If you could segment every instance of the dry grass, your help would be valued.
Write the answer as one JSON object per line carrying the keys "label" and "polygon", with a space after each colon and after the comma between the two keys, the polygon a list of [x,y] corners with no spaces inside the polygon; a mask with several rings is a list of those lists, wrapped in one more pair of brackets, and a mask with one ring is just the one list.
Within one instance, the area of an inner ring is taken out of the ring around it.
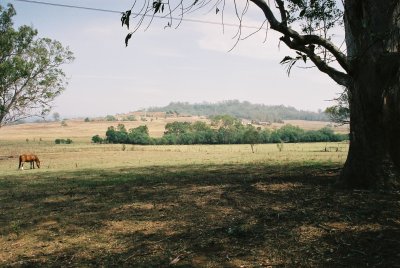
{"label": "dry grass", "polygon": [[338,171],[337,164],[277,165],[257,164],[188,165],[101,169],[38,173],[28,171],[9,176],[0,176],[0,266],[88,266],[167,267],[174,258],[178,267],[394,267],[398,265],[400,244],[399,192],[378,193],[340,190],[333,186]]}
{"label": "dry grass", "polygon": [[75,141],[84,142],[90,142],[92,136],[97,135],[104,136],[106,131],[109,126],[116,126],[119,124],[124,124],[127,129],[134,128],[143,125],[148,125],[150,137],[161,137],[164,132],[164,128],[167,123],[178,121],[186,121],[190,122],[199,121],[206,121],[206,119],[198,117],[181,117],[179,118],[147,118],[147,121],[120,121],[116,122],[104,121],[99,121],[85,122],[78,119],[70,120],[66,120],[67,126],[63,127],[60,122],[31,123],[1,127],[0,132],[0,140],[21,141],[28,139],[31,141],[38,141],[41,139],[44,141],[53,141],[57,138],[70,138]]}
{"label": "dry grass", "polygon": [[[257,145],[254,155],[249,145],[193,146],[128,146],[122,152],[122,145],[93,145],[86,142],[77,142],[71,145],[55,145],[52,141],[57,132],[45,133],[50,140],[26,142],[9,134],[5,135],[4,128],[1,132],[0,152],[0,267],[7,267],[191,267],[397,267],[400,259],[400,194],[396,191],[385,192],[347,191],[334,187],[347,151],[347,144],[333,144],[340,147],[339,152],[324,152],[325,143],[307,144],[285,144],[281,153],[275,145]],[[41,169],[17,171],[17,154],[30,150],[38,154],[43,164]],[[82,140],[89,137],[79,133]],[[38,135],[44,135],[37,129]]]}
{"label": "dry grass", "polygon": [[[252,153],[250,145],[188,145],[166,146],[150,146],[126,145],[123,152],[123,145],[115,144],[100,145],[79,143],[68,145],[56,145],[52,143],[40,142],[19,143],[15,142],[0,143],[1,148],[0,155],[0,169],[4,174],[13,175],[18,174],[18,155],[28,152],[36,153],[41,161],[42,169],[31,172],[64,171],[98,168],[103,169],[121,167],[165,166],[178,165],[226,164],[265,163],[279,164],[325,162],[342,164],[345,159],[348,145],[343,143],[333,143],[285,144],[281,153],[275,144],[255,145],[255,153]],[[325,152],[324,147],[328,146],[339,146],[340,150],[336,152]]]}

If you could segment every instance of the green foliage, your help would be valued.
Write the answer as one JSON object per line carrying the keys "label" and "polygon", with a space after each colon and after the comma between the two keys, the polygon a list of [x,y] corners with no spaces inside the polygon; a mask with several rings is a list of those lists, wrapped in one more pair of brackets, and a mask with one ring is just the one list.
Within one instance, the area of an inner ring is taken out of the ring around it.
{"label": "green foliage", "polygon": [[128,132],[123,124],[118,124],[117,129],[112,126],[108,127],[106,133],[106,137],[104,140],[97,135],[91,138],[94,143],[100,143],[95,141],[100,141],[100,142],[104,141],[108,143],[134,144],[141,144],[145,145],[147,144],[151,144],[152,140],[149,135],[147,126],[140,126],[136,128],[131,129],[130,128]]}
{"label": "green foliage", "polygon": [[167,123],[165,127],[165,134],[175,134],[177,135],[185,133],[190,131],[191,123],[187,122],[174,122],[170,123]]}
{"label": "green foliage", "polygon": [[117,121],[117,119],[112,115],[107,115],[105,118],[106,121]]}
{"label": "green foliage", "polygon": [[124,124],[118,124],[117,127],[117,131],[124,133],[127,133],[127,131]]}
{"label": "green foliage", "polygon": [[338,8],[337,1],[333,0],[289,0],[288,11],[288,22],[293,23],[295,22],[300,24],[302,32],[308,34],[312,34],[316,33],[318,34],[321,29],[326,32],[336,26],[342,24],[343,12]]}
{"label": "green foliage", "polygon": [[68,138],[69,139],[55,139],[55,144],[70,144],[74,142],[72,140]]}
{"label": "green foliage", "polygon": [[84,120],[84,122],[90,122],[90,118],[86,117]]}
{"label": "green foliage", "polygon": [[341,125],[350,123],[350,111],[347,92],[344,92],[336,99],[337,103],[336,105],[326,108],[325,113],[330,117],[331,121]]}
{"label": "green foliage", "polygon": [[222,115],[210,116],[211,121],[211,125],[213,126],[227,128],[234,128],[241,125],[241,120],[233,116],[225,114],[226,115]]}
{"label": "green foliage", "polygon": [[66,84],[65,75],[60,66],[73,60],[73,55],[68,48],[64,48],[60,42],[52,40],[48,38],[37,38],[37,31],[31,27],[24,25],[15,30],[12,19],[16,14],[15,10],[10,3],[5,10],[0,4],[0,96],[0,126],[9,123],[31,116],[38,116],[43,117],[49,113],[51,109],[51,103],[64,89]]}
{"label": "green foliage", "polygon": [[242,142],[246,144],[255,144],[260,143],[260,131],[255,128],[254,126],[250,125],[248,125],[242,135],[243,137]]}
{"label": "green foliage", "polygon": [[197,121],[195,122],[191,125],[191,129],[196,132],[205,132],[210,130],[211,129],[209,125],[206,123],[201,121]]}
{"label": "green foliage", "polygon": [[305,131],[299,127],[288,124],[277,130],[276,131],[279,137],[279,140],[283,142],[288,142],[292,143],[294,142],[298,142],[302,140],[302,136],[304,135]]}
{"label": "green foliage", "polygon": [[133,115],[128,115],[128,116],[124,118],[124,120],[129,121],[136,121],[136,117]]}
{"label": "green foliage", "polygon": [[111,143],[149,145],[147,144],[169,145],[184,144],[188,145],[193,144],[250,144],[252,148],[255,144],[266,143],[281,143],[286,142],[290,143],[299,142],[342,141],[348,139],[348,135],[339,135],[334,133],[332,129],[328,128],[323,128],[317,131],[306,131],[298,127],[290,125],[286,125],[279,129],[272,131],[266,129],[256,128],[251,125],[244,126],[236,121],[228,120],[230,124],[223,124],[218,128],[212,128],[204,122],[197,122],[193,123],[185,122],[174,122],[166,125],[163,137],[159,138],[150,138],[147,126],[141,126],[127,130],[123,124],[119,124],[117,128],[110,126],[106,132],[106,138],[104,139],[97,135],[92,137],[93,143],[100,143],[104,142]]}
{"label": "green foliage", "polygon": [[92,137],[92,142],[95,143],[100,143],[100,144],[104,142],[103,138],[102,138],[98,135],[96,135]]}
{"label": "green foliage", "polygon": [[241,102],[237,100],[230,100],[217,103],[204,103],[190,104],[186,102],[172,102],[168,105],[164,107],[157,107],[149,108],[149,112],[166,112],[167,115],[178,114],[209,116],[209,117],[217,115],[229,115],[233,117],[267,122],[274,122],[278,120],[308,120],[325,121],[329,120],[325,113],[318,113],[306,111],[300,111],[294,108],[281,105],[270,106],[261,104],[253,104],[247,101]]}
{"label": "green foliage", "polygon": [[140,126],[136,128],[134,128],[129,130],[128,138],[126,141],[126,143],[133,144],[143,144],[141,145],[151,144],[151,138],[150,138],[147,126]]}

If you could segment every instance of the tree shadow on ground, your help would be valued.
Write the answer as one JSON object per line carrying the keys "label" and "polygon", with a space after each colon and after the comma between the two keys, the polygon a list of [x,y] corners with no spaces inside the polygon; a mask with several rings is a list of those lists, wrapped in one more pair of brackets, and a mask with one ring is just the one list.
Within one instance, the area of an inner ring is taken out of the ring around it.
{"label": "tree shadow on ground", "polygon": [[395,191],[385,192],[347,191],[333,187],[339,171],[337,166],[327,164],[293,165],[278,165],[249,164],[243,165],[163,166],[69,172],[25,174],[17,177],[0,178],[0,266],[66,266],[163,267],[171,266],[184,267],[345,267],[395,267],[399,264],[400,240],[399,193]]}

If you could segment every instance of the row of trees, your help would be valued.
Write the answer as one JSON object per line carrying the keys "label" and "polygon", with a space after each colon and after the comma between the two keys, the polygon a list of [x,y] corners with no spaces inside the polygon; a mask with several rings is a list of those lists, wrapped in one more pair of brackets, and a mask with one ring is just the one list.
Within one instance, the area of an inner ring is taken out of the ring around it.
{"label": "row of trees", "polygon": [[178,114],[197,115],[209,116],[221,114],[228,114],[237,117],[251,120],[275,122],[281,120],[307,120],[328,121],[329,119],[328,115],[321,111],[317,113],[317,112],[298,110],[293,107],[281,105],[274,105],[254,104],[247,101],[240,102],[239,100],[229,100],[216,103],[209,103],[207,102],[191,104],[186,102],[172,102],[168,105],[164,107],[153,107],[148,110],[152,112],[157,112],[161,111],[165,112],[169,112],[173,111]]}
{"label": "row of trees", "polygon": [[251,125],[245,126],[236,122],[229,125],[221,125],[217,128],[213,128],[204,122],[197,122],[193,123],[185,122],[173,122],[166,125],[163,137],[159,138],[153,138],[149,136],[149,132],[147,126],[141,126],[127,130],[123,124],[119,124],[116,128],[111,126],[107,129],[105,139],[97,135],[92,138],[93,143],[109,143],[136,144],[149,145],[147,144],[168,145],[183,144],[187,145],[194,144],[251,144],[274,143],[287,142],[291,143],[298,142],[317,142],[342,141],[348,139],[348,135],[335,134],[332,129],[326,127],[319,130],[306,131],[296,126],[290,125],[286,125],[279,129],[273,130],[257,128]]}

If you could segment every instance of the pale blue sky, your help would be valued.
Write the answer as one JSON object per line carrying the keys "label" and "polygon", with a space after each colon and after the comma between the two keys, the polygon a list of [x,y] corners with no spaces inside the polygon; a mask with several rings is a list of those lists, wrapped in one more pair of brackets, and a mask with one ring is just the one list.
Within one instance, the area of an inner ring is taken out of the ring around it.
{"label": "pale blue sky", "polygon": [[[270,105],[282,104],[313,111],[332,105],[331,101],[342,88],[324,74],[315,69],[307,69],[293,68],[290,78],[279,63],[285,55],[295,55],[278,42],[279,35],[269,30],[267,42],[263,43],[265,33],[261,32],[241,42],[229,53],[229,49],[235,44],[234,35],[236,28],[227,26],[223,35],[221,26],[188,22],[183,22],[178,29],[164,29],[165,22],[156,21],[145,33],[143,29],[133,35],[127,48],[123,42],[128,31],[121,27],[119,14],[72,9],[11,1],[0,0],[1,4],[12,3],[17,10],[16,25],[26,24],[34,26],[38,30],[41,37],[49,37],[60,41],[74,52],[76,60],[64,68],[69,78],[69,84],[65,92],[56,100],[54,111],[59,112],[62,117],[103,115],[127,112],[150,106],[163,106],[172,101],[203,102],[213,102],[235,99]],[[134,0],[113,1],[99,0],[46,0],[53,3],[83,6],[121,11],[129,9]],[[263,21],[255,7],[243,24],[259,26]],[[220,22],[220,17],[213,12],[204,15],[205,10],[187,17]],[[225,12],[226,22],[236,22],[232,14]]]}

